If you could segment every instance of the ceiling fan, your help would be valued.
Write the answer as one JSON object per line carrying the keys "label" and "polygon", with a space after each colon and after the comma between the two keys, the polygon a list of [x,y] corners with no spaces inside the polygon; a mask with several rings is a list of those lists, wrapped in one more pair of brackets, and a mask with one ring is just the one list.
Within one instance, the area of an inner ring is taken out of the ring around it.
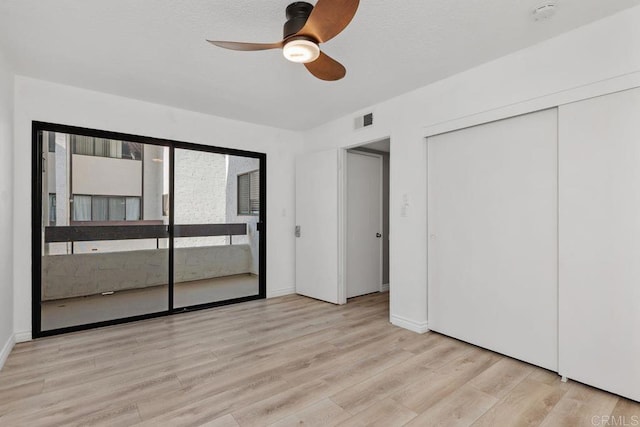
{"label": "ceiling fan", "polygon": [[318,45],[332,39],[345,29],[354,16],[359,5],[359,0],[318,0],[315,7],[308,2],[295,2],[286,7],[286,16],[287,20],[284,26],[284,35],[282,41],[273,43],[250,43],[206,40],[217,46],[228,49],[242,51],[255,51],[282,48],[285,58],[295,63],[303,63],[310,73],[322,80],[333,81],[341,79],[346,75],[345,67],[321,51]]}

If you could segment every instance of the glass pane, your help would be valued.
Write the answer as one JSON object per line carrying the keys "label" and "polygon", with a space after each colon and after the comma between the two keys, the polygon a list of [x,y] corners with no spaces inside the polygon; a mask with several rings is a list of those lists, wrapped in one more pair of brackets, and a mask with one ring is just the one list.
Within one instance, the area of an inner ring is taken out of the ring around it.
{"label": "glass pane", "polygon": [[[79,135],[70,135],[71,142],[73,146],[73,154],[84,155],[94,155],[94,149],[93,138],[85,136]],[[61,144],[63,142],[60,140]]]}
{"label": "glass pane", "polygon": [[49,225],[55,225],[56,221],[56,195],[54,194],[49,194]]}
{"label": "glass pane", "polygon": [[142,156],[142,144],[138,143],[127,142],[123,142],[122,149],[122,158],[134,160],[141,160]]}
{"label": "glass pane", "polygon": [[[140,197],[126,197],[126,221],[136,221],[140,219]],[[164,211],[164,207],[163,205],[163,213]]]}
{"label": "glass pane", "polygon": [[108,218],[108,198],[100,196],[91,196],[92,203],[91,205],[92,213],[91,217],[92,221],[106,221]]}
{"label": "glass pane", "polygon": [[92,200],[91,196],[75,195],[71,200],[73,208],[73,215],[72,217],[74,221],[91,221],[92,215]]}
{"label": "glass pane", "polygon": [[243,174],[238,176],[238,214],[250,214],[250,180],[248,174]]}
{"label": "glass pane", "polygon": [[43,221],[41,287],[41,329],[44,331],[159,312],[168,310],[168,217],[163,210],[163,194],[169,193],[169,148],[138,143],[140,161],[122,158],[122,143],[118,141],[52,132],[56,151],[49,150],[50,140],[43,133],[43,144],[41,148],[46,166],[43,173],[42,214]]}
{"label": "glass pane", "polygon": [[103,139],[96,139],[98,138],[94,139],[94,144],[95,156],[100,156],[105,157],[108,155],[109,147],[108,142],[110,141]]}
{"label": "glass pane", "polygon": [[55,133],[53,132],[45,132],[44,135],[45,133],[43,140],[47,141],[48,149],[49,152],[55,152]]}
{"label": "glass pane", "polygon": [[254,215],[259,215],[260,206],[259,193],[260,195],[259,176],[259,171],[255,171],[250,173],[250,184],[249,199],[250,213]]}
{"label": "glass pane", "polygon": [[125,197],[109,197],[109,221],[125,221]]}
{"label": "glass pane", "polygon": [[[257,228],[260,201],[253,202],[255,215],[241,215],[240,207],[245,205],[247,213],[251,213],[251,194],[259,198],[259,191],[251,193],[249,172],[259,171],[259,159],[190,150],[175,149],[175,222],[176,226],[174,274],[174,306],[178,308],[259,295],[259,235]],[[246,181],[246,190],[239,189],[239,183]],[[240,193],[247,195],[241,204]]]}
{"label": "glass pane", "polygon": [[109,157],[120,159],[122,158],[122,141],[110,140],[109,142],[110,148],[109,153]]}

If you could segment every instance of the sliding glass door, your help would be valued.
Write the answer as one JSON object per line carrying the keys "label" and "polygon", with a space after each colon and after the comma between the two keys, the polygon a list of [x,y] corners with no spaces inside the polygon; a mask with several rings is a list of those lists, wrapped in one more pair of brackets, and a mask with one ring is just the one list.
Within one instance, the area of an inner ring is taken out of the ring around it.
{"label": "sliding glass door", "polygon": [[163,165],[169,156],[169,148],[118,139],[99,138],[64,132],[41,131],[37,134],[42,146],[41,189],[42,212],[40,301],[41,331],[47,331],[168,311],[167,286],[169,277],[168,258],[168,214],[162,210],[162,195],[168,192],[169,170]]}
{"label": "sliding glass door", "polygon": [[186,149],[175,149],[174,219],[174,307],[181,308],[229,300],[259,296],[260,251],[258,226],[260,217],[259,179],[260,171],[260,159]]}
{"label": "sliding glass door", "polygon": [[33,328],[35,337],[235,302],[264,297],[266,285],[264,279],[264,234],[261,230],[264,222],[264,155],[154,139],[40,123],[34,123],[34,213]]}

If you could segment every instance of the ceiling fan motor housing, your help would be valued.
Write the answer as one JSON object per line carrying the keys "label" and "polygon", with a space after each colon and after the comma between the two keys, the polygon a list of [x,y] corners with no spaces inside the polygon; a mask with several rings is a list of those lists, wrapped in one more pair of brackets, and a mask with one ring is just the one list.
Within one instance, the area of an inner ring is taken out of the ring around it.
{"label": "ceiling fan motor housing", "polygon": [[286,16],[287,20],[284,26],[283,32],[284,34],[283,38],[286,39],[295,34],[303,28],[313,9],[313,5],[306,2],[295,2],[286,7]]}

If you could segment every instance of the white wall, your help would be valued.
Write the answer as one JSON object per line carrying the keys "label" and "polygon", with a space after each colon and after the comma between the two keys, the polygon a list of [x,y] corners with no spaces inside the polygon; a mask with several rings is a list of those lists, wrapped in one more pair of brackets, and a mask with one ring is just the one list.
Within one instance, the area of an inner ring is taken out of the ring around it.
{"label": "white wall", "polygon": [[[390,253],[391,321],[417,331],[427,330],[427,292],[426,151],[425,136],[512,115],[569,102],[580,96],[591,96],[640,84],[640,7],[636,7],[547,41],[334,121],[307,132],[305,144],[307,150],[351,146],[391,137]],[[374,111],[374,126],[354,131],[354,117]],[[406,216],[401,216],[406,199]]]}
{"label": "white wall", "polygon": [[0,369],[13,345],[13,290],[12,286],[13,280],[13,214],[11,201],[13,197],[13,99],[13,73],[1,50],[0,53]]}
{"label": "white wall", "polygon": [[[175,185],[174,194],[175,224],[216,224],[225,223],[226,189],[227,182],[226,165],[226,155],[222,154],[180,149],[175,150]],[[228,238],[224,236],[209,236],[207,237],[185,237],[175,239],[175,247],[188,247],[218,245],[225,245]]]}
{"label": "white wall", "polygon": [[[302,137],[299,133],[245,123],[159,105],[18,76],[15,81],[15,138],[14,161],[14,229],[17,235],[31,236],[31,196],[30,192],[31,172],[31,121],[36,120],[203,144],[262,152],[267,154],[267,182],[268,194],[267,221],[268,225],[267,294],[273,295],[293,292],[295,256],[294,247],[294,159],[297,151],[302,148]],[[22,339],[28,338],[31,330],[31,247],[29,238],[17,239],[13,245],[14,291],[15,295],[14,329]]]}
{"label": "white wall", "polygon": [[143,181],[144,185],[143,194],[143,210],[141,219],[146,220],[168,220],[168,216],[163,218],[163,194],[169,194],[168,183],[165,189],[165,166],[164,162],[165,152],[169,151],[168,147],[156,146],[145,144],[143,158]]}
{"label": "white wall", "polygon": [[[69,200],[71,195],[69,194],[70,168],[70,157],[68,148],[67,135],[58,133],[55,133],[55,156],[51,156],[51,153],[46,153],[49,158],[54,157],[54,166],[49,165],[49,173],[54,172],[55,179],[48,181],[47,186],[52,189],[55,189],[56,197],[56,226],[69,225],[70,217],[70,207]],[[66,254],[66,247],[69,243],[64,243]],[[49,244],[49,249],[53,246]],[[43,190],[45,188],[43,182]]]}

